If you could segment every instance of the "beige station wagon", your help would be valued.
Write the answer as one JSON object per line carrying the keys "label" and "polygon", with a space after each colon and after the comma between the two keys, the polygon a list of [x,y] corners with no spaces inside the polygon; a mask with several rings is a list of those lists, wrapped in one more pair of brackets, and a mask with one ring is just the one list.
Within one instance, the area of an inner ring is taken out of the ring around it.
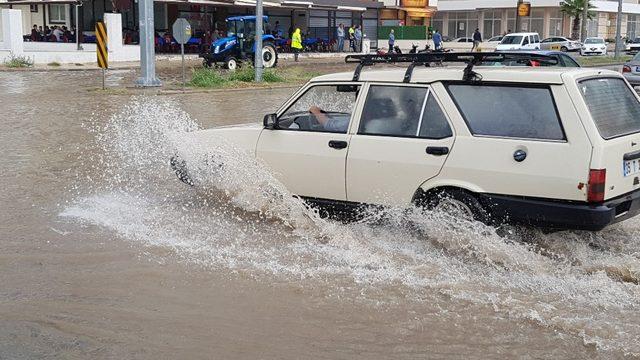
{"label": "beige station wagon", "polygon": [[[316,77],[301,88],[274,114],[266,115],[262,124],[209,129],[188,134],[205,147],[222,139],[248,151],[270,167],[278,178],[290,191],[314,204],[405,206],[439,207],[445,201],[459,205],[469,216],[487,223],[510,222],[550,228],[599,230],[610,224],[636,215],[640,210],[640,107],[639,97],[619,73],[605,70],[551,67],[441,67],[425,67],[418,59],[408,60],[410,68],[376,70],[361,66],[355,71]],[[190,184],[189,163],[178,156],[171,161],[180,179]],[[362,65],[375,64],[376,58],[363,56]]]}

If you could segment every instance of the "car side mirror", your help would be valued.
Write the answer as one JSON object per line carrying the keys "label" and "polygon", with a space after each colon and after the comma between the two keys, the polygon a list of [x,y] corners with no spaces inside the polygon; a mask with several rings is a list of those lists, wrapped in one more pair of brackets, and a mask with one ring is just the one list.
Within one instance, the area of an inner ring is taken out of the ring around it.
{"label": "car side mirror", "polygon": [[263,124],[265,129],[269,129],[273,130],[278,129],[278,122],[277,115],[274,113],[269,113],[271,114],[266,114],[263,119]]}

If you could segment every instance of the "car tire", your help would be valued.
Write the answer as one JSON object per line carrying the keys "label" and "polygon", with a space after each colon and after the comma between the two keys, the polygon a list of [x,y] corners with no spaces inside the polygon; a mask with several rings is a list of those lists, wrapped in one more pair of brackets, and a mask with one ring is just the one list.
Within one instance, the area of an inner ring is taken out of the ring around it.
{"label": "car tire", "polygon": [[238,68],[239,65],[237,59],[234,57],[227,57],[225,60],[224,65],[225,69],[231,70],[234,71]]}
{"label": "car tire", "polygon": [[459,211],[459,216],[468,220],[473,220],[488,224],[490,221],[490,214],[482,205],[478,199],[472,194],[466,191],[457,189],[446,189],[432,194],[424,205],[427,209],[435,211],[448,211],[455,216]]}
{"label": "car tire", "polygon": [[210,68],[212,67],[212,63],[208,60],[207,59],[203,59],[203,67],[206,68]]}
{"label": "car tire", "polygon": [[569,50],[566,46],[562,46],[560,50],[563,52],[568,52]]}

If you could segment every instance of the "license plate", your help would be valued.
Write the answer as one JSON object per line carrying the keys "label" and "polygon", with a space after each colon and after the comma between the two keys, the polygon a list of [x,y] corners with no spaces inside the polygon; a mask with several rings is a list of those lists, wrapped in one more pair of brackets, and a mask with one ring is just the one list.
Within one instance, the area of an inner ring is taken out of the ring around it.
{"label": "license plate", "polygon": [[625,177],[632,175],[634,175],[640,173],[640,159],[634,159],[632,160],[628,160],[623,162],[623,172]]}

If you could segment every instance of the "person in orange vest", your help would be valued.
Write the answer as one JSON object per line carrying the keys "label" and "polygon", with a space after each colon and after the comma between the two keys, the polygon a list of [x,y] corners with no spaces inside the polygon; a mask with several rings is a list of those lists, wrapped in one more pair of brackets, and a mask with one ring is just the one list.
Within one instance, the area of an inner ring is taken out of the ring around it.
{"label": "person in orange vest", "polygon": [[301,32],[299,28],[296,28],[296,29],[292,35],[292,39],[291,46],[293,50],[294,54],[294,58],[297,63],[298,60],[298,56],[301,49],[302,51],[302,43]]}

